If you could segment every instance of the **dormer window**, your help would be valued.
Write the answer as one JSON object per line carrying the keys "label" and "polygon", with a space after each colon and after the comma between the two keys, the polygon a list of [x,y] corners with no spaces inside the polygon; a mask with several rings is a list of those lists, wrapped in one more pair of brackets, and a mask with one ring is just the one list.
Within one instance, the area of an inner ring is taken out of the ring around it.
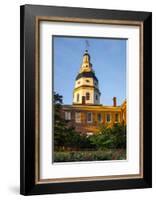
{"label": "dormer window", "polygon": [[80,84],[80,81],[77,83]]}

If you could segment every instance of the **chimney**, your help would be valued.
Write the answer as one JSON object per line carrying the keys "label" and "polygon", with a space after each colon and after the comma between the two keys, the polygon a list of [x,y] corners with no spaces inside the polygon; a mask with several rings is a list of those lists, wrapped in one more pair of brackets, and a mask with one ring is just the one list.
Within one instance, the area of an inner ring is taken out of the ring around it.
{"label": "chimney", "polygon": [[113,97],[113,106],[116,107],[117,105],[116,97]]}

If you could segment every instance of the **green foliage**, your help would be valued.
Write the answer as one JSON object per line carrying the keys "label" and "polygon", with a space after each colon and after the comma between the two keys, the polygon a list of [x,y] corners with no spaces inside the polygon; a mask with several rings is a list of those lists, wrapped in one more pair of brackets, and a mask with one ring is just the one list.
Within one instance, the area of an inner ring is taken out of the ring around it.
{"label": "green foliage", "polygon": [[54,106],[54,147],[61,146],[63,147],[64,145],[64,141],[66,137],[67,127],[67,123],[61,116],[62,102],[63,102],[62,98],[63,98],[62,96],[54,92],[53,98]]}
{"label": "green foliage", "polygon": [[86,148],[84,149],[88,148],[92,148],[95,146],[91,144],[89,139],[84,135],[79,134],[81,133],[76,132],[74,128],[73,127],[69,127],[67,128],[59,134],[59,138],[61,137],[62,138],[58,140],[58,138],[56,136],[58,136],[58,133],[57,135],[55,131],[55,140],[57,141],[56,149],[59,146],[63,146],[63,149],[77,149],[75,150]]}
{"label": "green foliage", "polygon": [[95,135],[91,136],[90,136],[89,140],[90,139],[91,144],[95,145],[97,149],[104,149],[109,148],[107,149],[118,148],[126,148],[126,127],[122,125],[118,124],[114,124],[114,126],[113,127],[101,126],[100,129],[99,133]]}
{"label": "green foliage", "polygon": [[126,151],[122,149],[105,149],[107,150],[90,151],[77,151],[59,152],[54,152],[54,162],[65,162],[82,161],[92,161],[109,160],[122,160],[126,159]]}

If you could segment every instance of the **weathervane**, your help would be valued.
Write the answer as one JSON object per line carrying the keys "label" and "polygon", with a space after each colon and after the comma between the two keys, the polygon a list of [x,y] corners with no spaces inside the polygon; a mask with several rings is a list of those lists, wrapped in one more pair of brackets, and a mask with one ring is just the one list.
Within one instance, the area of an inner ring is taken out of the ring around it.
{"label": "weathervane", "polygon": [[85,40],[85,45],[86,49],[85,47],[86,50],[87,52],[90,45],[88,40]]}

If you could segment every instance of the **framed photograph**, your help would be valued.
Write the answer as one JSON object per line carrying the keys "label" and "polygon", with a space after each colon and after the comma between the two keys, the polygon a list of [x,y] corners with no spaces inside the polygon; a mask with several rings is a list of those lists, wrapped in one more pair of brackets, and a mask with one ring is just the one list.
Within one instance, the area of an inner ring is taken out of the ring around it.
{"label": "framed photograph", "polygon": [[121,11],[97,9],[30,5],[23,5],[21,9],[21,39],[21,121],[20,158],[21,162],[20,175],[21,194],[26,195],[77,192],[140,188],[152,188],[152,16],[152,12]]}

